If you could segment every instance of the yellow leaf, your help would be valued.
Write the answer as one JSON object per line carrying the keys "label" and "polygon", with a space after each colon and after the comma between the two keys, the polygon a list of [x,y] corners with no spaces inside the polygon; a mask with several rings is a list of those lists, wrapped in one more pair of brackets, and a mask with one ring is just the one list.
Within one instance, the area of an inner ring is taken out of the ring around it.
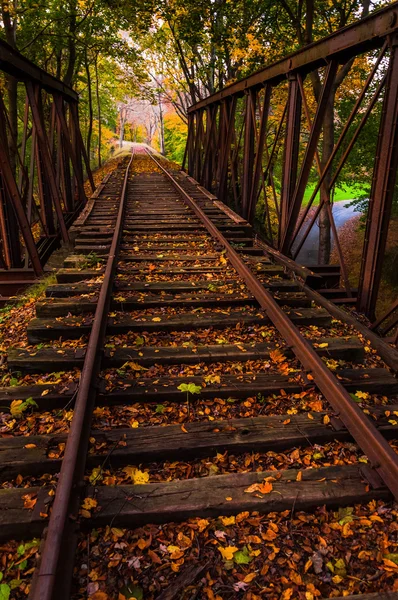
{"label": "yellow leaf", "polygon": [[149,370],[135,362],[130,361],[123,364],[122,369],[129,368],[134,371],[140,371],[145,370],[143,371]]}
{"label": "yellow leaf", "polygon": [[282,352],[278,349],[274,350],[276,351],[271,351],[270,354],[270,359],[277,364],[285,361],[285,357]]}
{"label": "yellow leaf", "polygon": [[221,523],[225,526],[229,526],[235,524],[235,517],[233,516],[229,517],[221,517],[220,519]]}
{"label": "yellow leaf", "polygon": [[257,575],[256,573],[249,573],[249,574],[245,576],[243,581],[246,583],[250,583]]}
{"label": "yellow leaf", "polygon": [[323,424],[327,425],[328,424],[330,423],[330,417],[327,415],[326,414],[323,418]]}
{"label": "yellow leaf", "polygon": [[152,318],[152,321],[156,322],[160,322],[161,320],[161,318],[159,317],[156,317]]}
{"label": "yellow leaf", "polygon": [[21,400],[14,400],[13,402],[12,400],[10,407],[10,411],[12,416],[19,416],[21,413],[22,412],[20,408],[23,403],[23,401]]}
{"label": "yellow leaf", "polygon": [[206,529],[209,524],[209,521],[205,519],[198,519],[197,523],[199,530],[200,533]]}
{"label": "yellow leaf", "polygon": [[27,449],[32,449],[37,447],[36,444],[26,444],[24,447]]}
{"label": "yellow leaf", "polygon": [[123,469],[123,470],[130,479],[132,480],[134,484],[138,485],[147,484],[149,481],[149,474],[150,473],[141,471],[134,467],[128,466]]}
{"label": "yellow leaf", "polygon": [[273,488],[273,487],[272,483],[265,481],[263,482],[265,483],[257,483],[253,484],[243,491],[247,493],[259,492],[263,494],[267,494],[271,492]]}
{"label": "yellow leaf", "polygon": [[358,398],[363,399],[368,399],[370,395],[369,394],[368,392],[357,391],[355,394]]}
{"label": "yellow leaf", "polygon": [[97,507],[97,503],[98,504],[96,499],[90,497],[86,497],[81,505],[83,509],[87,510],[91,510],[93,508]]}
{"label": "yellow leaf", "polygon": [[322,343],[317,346],[320,348],[324,348],[328,347],[328,343]]}
{"label": "yellow leaf", "polygon": [[124,529],[116,528],[111,528],[111,531],[113,535],[117,538],[123,537],[125,530]]}
{"label": "yellow leaf", "polygon": [[181,429],[184,433],[188,433],[188,432],[184,425],[181,425]]}
{"label": "yellow leaf", "polygon": [[218,550],[219,550],[224,560],[232,560],[233,558],[234,553],[238,551],[238,548],[234,546],[228,546],[224,548],[220,546],[218,546]]}

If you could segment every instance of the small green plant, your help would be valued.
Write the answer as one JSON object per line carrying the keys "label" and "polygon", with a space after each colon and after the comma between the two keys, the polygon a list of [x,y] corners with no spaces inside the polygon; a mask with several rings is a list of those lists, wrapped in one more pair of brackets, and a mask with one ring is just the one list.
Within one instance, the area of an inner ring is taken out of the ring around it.
{"label": "small green plant", "polygon": [[201,392],[202,387],[197,385],[193,383],[189,383],[187,384],[183,383],[179,385],[177,389],[181,391],[182,392],[186,392],[187,394],[187,401],[188,419],[190,416],[190,399],[189,394],[200,394]]}
{"label": "small green plant", "polygon": [[15,302],[8,304],[1,309],[0,310],[0,323],[2,323],[7,316],[11,309],[20,307],[30,301],[34,300],[38,300],[45,292],[48,286],[55,284],[57,282],[55,273],[50,275],[42,278],[38,283],[31,286],[26,289],[23,294],[15,298]]}
{"label": "small green plant", "polygon": [[19,418],[23,416],[23,413],[27,411],[30,408],[38,408],[37,403],[30,397],[24,401],[20,400],[15,400],[11,402],[10,409],[11,415],[15,418]]}
{"label": "small green plant", "polygon": [[105,262],[105,258],[98,256],[98,254],[94,252],[90,252],[86,257],[85,259],[81,264],[82,269],[87,269],[97,267]]}

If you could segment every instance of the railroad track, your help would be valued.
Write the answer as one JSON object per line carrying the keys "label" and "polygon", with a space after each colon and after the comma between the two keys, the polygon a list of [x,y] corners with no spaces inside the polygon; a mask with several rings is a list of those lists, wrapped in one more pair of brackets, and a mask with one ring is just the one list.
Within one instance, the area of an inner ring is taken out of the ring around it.
{"label": "railroad track", "polygon": [[[101,527],[141,527],[147,524],[259,512],[312,510],[319,506],[334,507],[398,498],[398,463],[394,442],[398,435],[394,412],[398,410],[398,381],[360,334],[309,299],[296,280],[255,243],[251,227],[182,174],[165,169],[153,156],[131,157],[107,179],[78,224],[75,251],[57,275],[57,284],[49,287],[28,328],[28,347],[9,349],[8,367],[24,379],[24,384],[0,389],[1,405],[12,408],[8,427],[14,436],[0,438],[0,471],[4,489],[0,489],[0,535],[2,540],[27,538],[44,533],[39,567],[32,582],[31,599],[71,598],[74,553],[83,531]],[[204,459],[216,455],[244,457],[246,468],[238,469],[226,460],[203,475]],[[177,582],[172,596],[160,582],[149,597],[183,597]],[[318,459],[299,461],[301,448],[320,447]],[[188,465],[175,476],[170,475],[170,463]],[[189,582],[200,576],[207,562],[190,572]],[[288,461],[276,460],[277,453],[290,457]],[[331,460],[335,448],[339,449],[339,460]]]}

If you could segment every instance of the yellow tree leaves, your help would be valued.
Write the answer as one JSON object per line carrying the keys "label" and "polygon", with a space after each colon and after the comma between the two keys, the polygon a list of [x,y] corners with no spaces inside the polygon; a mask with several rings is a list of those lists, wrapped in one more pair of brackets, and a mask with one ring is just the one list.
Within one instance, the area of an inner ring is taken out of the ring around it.
{"label": "yellow tree leaves", "polygon": [[140,471],[140,470],[136,468],[131,466],[126,466],[123,470],[126,474],[132,481],[135,485],[140,485],[147,484],[149,481],[149,473],[147,472]]}

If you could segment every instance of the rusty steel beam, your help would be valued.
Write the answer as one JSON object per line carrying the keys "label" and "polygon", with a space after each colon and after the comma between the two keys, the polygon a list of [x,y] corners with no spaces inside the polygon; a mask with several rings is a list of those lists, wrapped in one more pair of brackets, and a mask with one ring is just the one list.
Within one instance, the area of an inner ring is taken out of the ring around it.
{"label": "rusty steel beam", "polygon": [[297,178],[301,121],[302,103],[298,79],[296,75],[293,74],[289,76],[289,85],[287,105],[287,115],[283,162],[282,184],[280,206],[279,239],[280,241],[287,226],[291,203],[296,185]]}
{"label": "rusty steel beam", "polygon": [[358,294],[358,309],[365,314],[372,322],[375,317],[375,309],[380,284],[390,218],[398,165],[398,34],[391,39],[391,53],[383,105],[383,110],[376,153],[376,161],[373,176],[365,234],[364,250],[362,256],[361,270]]}
{"label": "rusty steel beam", "polygon": [[26,87],[32,113],[32,119],[35,125],[37,134],[37,141],[43,165],[43,171],[50,190],[62,237],[64,242],[69,242],[69,237],[64,219],[59,190],[56,184],[56,180],[54,168],[51,157],[44,121],[43,110],[41,100],[41,90],[30,81],[26,81]]}
{"label": "rusty steel beam", "polygon": [[191,106],[187,111],[191,113],[235,94],[243,95],[245,91],[262,85],[268,81],[275,85],[284,79],[289,73],[299,70],[303,75],[325,65],[325,60],[334,59],[343,64],[352,57],[364,52],[381,47],[385,40],[386,36],[398,30],[398,2],[393,2],[387,6],[358,21],[339,30],[330,35],[299,50],[243,79],[226,87],[220,91]]}
{"label": "rusty steel beam", "polygon": [[242,215],[245,219],[249,219],[249,207],[255,154],[255,148],[254,144],[255,140],[255,132],[256,124],[253,115],[256,109],[256,91],[252,89],[246,95],[245,110],[244,133],[243,162],[241,203],[242,211]]}
{"label": "rusty steel beam", "polygon": [[45,71],[36,65],[5,42],[0,40],[0,70],[4,71],[22,81],[30,81],[38,84],[43,88],[50,93],[57,92],[62,94],[69,102],[78,102],[78,94],[72,89],[61,81]]}
{"label": "rusty steel beam", "polygon": [[322,125],[334,82],[338,67],[337,61],[333,60],[328,65],[323,85],[314,120],[312,125],[301,168],[300,174],[289,209],[289,213],[287,223],[281,231],[280,250],[285,254],[289,254],[295,227],[300,210],[312,165],[315,155],[320,134],[322,129]]}

